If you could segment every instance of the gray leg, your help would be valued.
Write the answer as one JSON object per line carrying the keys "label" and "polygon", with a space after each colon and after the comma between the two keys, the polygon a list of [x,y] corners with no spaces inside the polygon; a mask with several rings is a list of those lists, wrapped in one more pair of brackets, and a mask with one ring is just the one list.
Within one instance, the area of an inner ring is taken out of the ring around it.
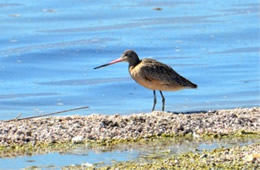
{"label": "gray leg", "polygon": [[165,99],[161,90],[160,92],[162,99],[162,111],[164,111],[165,101]]}
{"label": "gray leg", "polygon": [[153,90],[154,100],[152,111],[154,111],[157,100],[156,102],[156,92],[157,91]]}

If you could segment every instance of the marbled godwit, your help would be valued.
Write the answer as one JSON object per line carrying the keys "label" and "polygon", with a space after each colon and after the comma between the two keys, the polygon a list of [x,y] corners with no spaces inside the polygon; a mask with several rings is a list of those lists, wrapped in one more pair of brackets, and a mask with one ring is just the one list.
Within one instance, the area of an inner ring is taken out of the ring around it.
{"label": "marbled godwit", "polygon": [[97,69],[103,67],[120,62],[128,62],[129,64],[129,72],[131,76],[136,82],[145,87],[153,90],[154,100],[152,111],[154,111],[156,103],[156,90],[159,90],[160,94],[162,98],[162,111],[164,111],[165,101],[162,91],[175,91],[180,90],[186,88],[195,88],[198,86],[197,85],[191,82],[174,71],[171,67],[167,65],[152,59],[147,59],[147,58],[140,60],[138,56],[135,51],[131,50],[126,50],[121,56],[121,57],[108,63],[94,68],[95,69]]}

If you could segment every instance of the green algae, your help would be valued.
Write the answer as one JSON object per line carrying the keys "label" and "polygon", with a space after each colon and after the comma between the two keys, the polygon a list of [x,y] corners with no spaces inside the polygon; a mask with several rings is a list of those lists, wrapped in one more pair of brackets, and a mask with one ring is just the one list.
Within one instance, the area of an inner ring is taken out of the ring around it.
{"label": "green algae", "polygon": [[[204,151],[199,153],[197,152],[189,152],[177,155],[172,155],[170,158],[152,157],[150,162],[133,162],[135,161],[119,162],[114,164],[110,166],[94,167],[84,167],[84,169],[98,169],[105,170],[124,169],[128,170],[133,169],[174,169],[255,169],[259,168],[259,162],[255,161],[247,161],[243,159],[244,157],[243,152],[246,152],[251,149],[255,147],[260,147],[260,143],[252,144],[248,146],[239,147],[231,148],[223,148],[215,149],[211,151]],[[76,169],[83,168],[80,164],[75,166],[67,166],[62,169]],[[231,158],[224,157],[227,155],[231,155]]]}
{"label": "green algae", "polygon": [[182,141],[184,140],[192,142],[193,141],[210,141],[216,139],[222,139],[243,138],[260,139],[260,133],[254,132],[239,131],[234,133],[226,134],[220,134],[208,133],[202,134],[198,137],[199,136],[194,136],[190,133],[183,135],[184,134],[179,135],[173,134],[162,134],[159,136],[153,135],[140,138],[124,139],[119,139],[97,140],[85,140],[77,144],[70,141],[64,142],[40,142],[32,143],[32,142],[25,144],[18,144],[14,143],[7,145],[0,145],[0,157],[13,157],[21,155],[29,155],[46,153],[51,151],[53,152],[57,151],[58,152],[65,152],[74,148],[83,147],[87,147],[90,149],[101,147],[107,147],[112,150],[117,148],[117,145],[124,144],[133,144],[137,143],[140,145],[145,145],[149,142],[162,142],[170,139],[174,142]]}
{"label": "green algae", "polygon": [[[113,150],[118,148],[118,146],[124,144],[128,146],[137,144],[139,148],[149,145],[156,146],[160,152],[152,152],[134,161],[118,162],[113,162],[112,164],[108,165],[101,162],[94,164],[90,167],[85,165],[73,165],[64,167],[61,169],[208,169],[212,168],[217,169],[257,169],[258,164],[254,162],[246,162],[240,157],[235,157],[243,152],[243,150],[235,149],[235,146],[228,148],[221,148],[210,150],[197,150],[180,153],[173,153],[169,150],[163,150],[162,147],[168,143],[181,142],[185,141],[193,145],[194,140],[198,142],[212,141],[224,139],[230,140],[235,138],[244,139],[256,139],[253,143],[243,147],[248,148],[252,145],[256,146],[260,146],[260,133],[241,131],[230,134],[209,134],[209,133],[194,137],[192,134],[180,135],[169,135],[151,136],[143,138],[109,140],[86,140],[77,144],[70,142],[40,143],[28,143],[24,145],[13,144],[6,146],[0,146],[0,153],[1,157],[14,157],[20,155],[30,155],[50,152],[65,152],[77,147],[87,147],[88,149],[103,148],[107,148],[103,151]],[[231,154],[231,159],[222,159],[227,153]],[[37,165],[36,167],[30,167],[27,169],[37,169]]]}

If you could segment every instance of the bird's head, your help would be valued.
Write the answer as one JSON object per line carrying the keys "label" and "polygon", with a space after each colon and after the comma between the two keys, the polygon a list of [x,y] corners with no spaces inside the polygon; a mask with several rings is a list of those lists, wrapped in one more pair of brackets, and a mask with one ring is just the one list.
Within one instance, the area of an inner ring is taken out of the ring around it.
{"label": "bird's head", "polygon": [[95,69],[96,69],[107,66],[113,64],[120,62],[128,62],[130,66],[131,65],[135,65],[139,63],[140,61],[138,57],[138,56],[135,51],[131,50],[127,50],[123,52],[120,58],[114,60],[108,63],[94,68]]}
{"label": "bird's head", "polygon": [[133,62],[137,60],[139,60],[139,59],[135,51],[131,50],[127,50],[125,51],[124,51],[119,59],[123,60],[121,61],[129,62],[129,63]]}

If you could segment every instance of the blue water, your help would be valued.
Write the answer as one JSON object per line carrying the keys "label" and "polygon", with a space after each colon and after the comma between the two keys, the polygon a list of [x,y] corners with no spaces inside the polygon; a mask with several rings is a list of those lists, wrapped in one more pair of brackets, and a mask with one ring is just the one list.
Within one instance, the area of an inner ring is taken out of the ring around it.
{"label": "blue water", "polygon": [[[105,63],[119,57],[125,49],[133,49],[139,54],[140,58],[150,57],[161,61],[171,66],[179,73],[199,86],[198,90],[186,90],[175,92],[165,92],[167,111],[185,111],[260,106],[260,78],[259,57],[260,47],[259,0],[241,1],[237,0],[223,1],[214,0],[208,1],[199,0],[194,2],[185,0],[173,1],[114,1],[58,0],[54,1],[48,0],[43,1],[33,0],[1,0],[0,5],[0,27],[1,31],[0,42],[0,119],[11,119],[21,113],[23,117],[89,105],[89,109],[65,114],[77,114],[86,115],[94,113],[111,114],[130,114],[136,112],[149,112],[152,106],[153,98],[152,90],[148,90],[137,84],[130,78],[127,67],[127,63],[122,63],[94,71],[94,67]],[[160,97],[157,93],[158,98],[157,109],[161,109]],[[162,10],[153,9],[158,7]]]}
{"label": "blue water", "polygon": [[17,169],[29,167],[36,166],[40,168],[47,168],[47,169],[55,167],[59,169],[62,167],[72,165],[76,165],[87,164],[91,165],[99,163],[100,164],[109,164],[113,163],[114,160],[121,161],[125,161],[135,159],[137,156],[137,152],[125,151],[102,152],[99,153],[91,151],[86,152],[86,153],[82,155],[80,154],[75,154],[77,153],[72,154],[64,153],[64,154],[56,152],[52,152],[47,154],[40,154],[29,156],[23,156],[12,158],[4,158],[0,159],[0,168],[3,169]]}

